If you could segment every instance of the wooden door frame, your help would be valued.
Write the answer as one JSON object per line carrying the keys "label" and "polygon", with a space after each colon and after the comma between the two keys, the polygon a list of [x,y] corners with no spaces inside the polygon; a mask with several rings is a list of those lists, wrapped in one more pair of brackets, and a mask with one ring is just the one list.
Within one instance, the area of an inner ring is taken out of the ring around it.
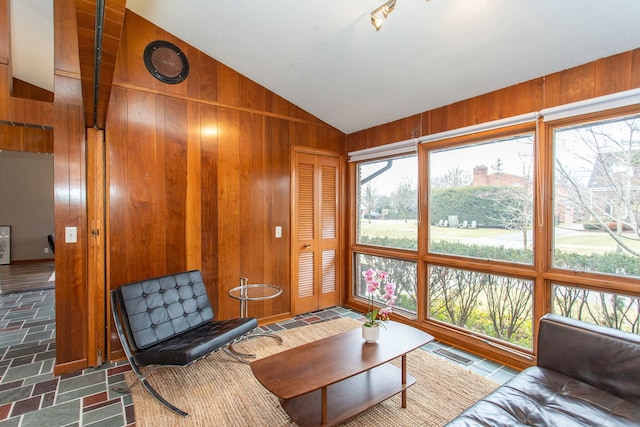
{"label": "wooden door frame", "polygon": [[88,220],[87,245],[88,250],[87,271],[87,311],[88,315],[87,342],[87,362],[89,366],[98,366],[107,361],[108,357],[106,353],[106,333],[108,305],[109,298],[107,297],[105,259],[106,252],[105,247],[105,147],[104,130],[92,128],[86,131],[87,169],[87,216]]}
{"label": "wooden door frame", "polygon": [[345,251],[345,214],[344,209],[346,197],[345,184],[345,156],[339,152],[325,149],[315,148],[297,145],[292,145],[290,151],[290,222],[291,226],[290,239],[290,254],[291,264],[290,277],[291,279],[290,306],[291,313],[295,313],[295,302],[294,281],[297,276],[296,268],[297,264],[294,260],[298,253],[295,248],[296,243],[294,229],[297,224],[295,217],[297,203],[296,198],[295,180],[294,175],[297,162],[296,163],[297,154],[305,154],[327,156],[334,157],[339,159],[339,164],[337,188],[338,196],[337,220],[338,248],[336,258],[336,284],[339,304],[344,302],[344,283],[345,277],[342,272],[343,270]]}

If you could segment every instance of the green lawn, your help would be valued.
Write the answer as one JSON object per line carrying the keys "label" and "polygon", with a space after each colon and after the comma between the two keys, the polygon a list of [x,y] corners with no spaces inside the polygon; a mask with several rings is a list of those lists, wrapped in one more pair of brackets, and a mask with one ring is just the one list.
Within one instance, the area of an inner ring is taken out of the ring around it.
{"label": "green lawn", "polygon": [[[557,249],[583,254],[602,253],[616,250],[616,244],[608,234],[600,231],[564,230],[559,230],[555,241]],[[459,241],[471,243],[476,239],[486,244],[487,240],[496,239],[494,245],[498,246],[509,241],[509,235],[513,235],[513,239],[520,239],[520,233],[512,230],[485,228],[455,228],[431,226],[429,230],[431,241]],[[375,237],[408,238],[417,239],[417,220],[371,220],[363,219],[360,224],[361,228],[361,235]],[[632,248],[640,252],[640,240],[633,239],[631,235],[623,241]]]}
{"label": "green lawn", "polygon": [[392,238],[417,238],[417,220],[407,220],[406,222],[403,220],[375,220],[361,219],[361,235],[380,237],[386,236]]}

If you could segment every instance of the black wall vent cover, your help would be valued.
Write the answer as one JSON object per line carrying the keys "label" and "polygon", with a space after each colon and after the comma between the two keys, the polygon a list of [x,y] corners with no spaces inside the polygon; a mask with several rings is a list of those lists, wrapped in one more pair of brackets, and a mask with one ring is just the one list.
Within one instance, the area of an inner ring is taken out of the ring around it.
{"label": "black wall vent cover", "polygon": [[182,82],[187,78],[189,71],[189,63],[184,53],[175,45],[166,41],[158,40],[148,44],[144,52],[144,62],[149,72],[160,81],[170,84],[176,84]]}

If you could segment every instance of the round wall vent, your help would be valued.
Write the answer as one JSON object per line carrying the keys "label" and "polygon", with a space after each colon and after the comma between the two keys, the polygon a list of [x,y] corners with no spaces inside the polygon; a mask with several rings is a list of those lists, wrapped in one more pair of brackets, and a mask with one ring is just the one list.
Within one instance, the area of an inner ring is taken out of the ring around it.
{"label": "round wall vent", "polygon": [[158,40],[148,44],[144,52],[144,62],[149,72],[160,81],[170,84],[176,84],[182,82],[187,78],[189,71],[189,66],[188,61],[184,53],[175,45],[169,42]]}

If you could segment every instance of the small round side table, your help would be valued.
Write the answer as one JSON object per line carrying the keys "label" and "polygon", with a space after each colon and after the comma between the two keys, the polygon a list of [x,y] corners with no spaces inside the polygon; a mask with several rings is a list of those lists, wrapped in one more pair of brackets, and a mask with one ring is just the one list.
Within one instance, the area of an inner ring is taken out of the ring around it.
{"label": "small round side table", "polygon": [[[241,285],[234,288],[229,291],[229,296],[240,301],[240,316],[244,318],[248,317],[248,302],[266,300],[274,298],[278,296],[282,293],[282,288],[276,285],[264,284],[249,284],[247,278],[241,278]],[[277,334],[269,332],[251,332],[243,337],[242,340],[263,336],[271,337],[277,340],[279,344],[282,344],[282,338]],[[255,357],[255,354],[242,353],[235,350],[231,344],[228,348],[240,357]]]}

